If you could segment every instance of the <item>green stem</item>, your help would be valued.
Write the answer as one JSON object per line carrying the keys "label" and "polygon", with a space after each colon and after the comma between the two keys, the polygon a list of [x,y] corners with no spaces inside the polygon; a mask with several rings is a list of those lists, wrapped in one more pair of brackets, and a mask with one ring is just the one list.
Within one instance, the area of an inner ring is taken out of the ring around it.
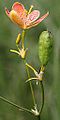
{"label": "green stem", "polygon": [[[29,81],[30,85],[32,96],[33,101],[34,105],[35,106],[36,106],[35,99],[35,98],[32,85],[31,80],[30,83]],[[23,30],[22,35],[22,47],[24,50],[24,42],[25,34],[25,30]],[[27,66],[26,65],[26,69],[28,77],[29,79],[30,77],[29,70]],[[26,63],[26,58],[24,61],[25,65]]]}
{"label": "green stem", "polygon": [[[35,98],[33,89],[31,81],[30,82],[29,81],[30,85],[32,96],[34,106],[36,106]],[[29,71],[27,65],[26,67],[28,78],[30,78],[30,76]]]}
{"label": "green stem", "polygon": [[40,120],[40,115],[39,116],[38,114],[37,119]]}
{"label": "green stem", "polygon": [[24,42],[25,34],[25,30],[23,30],[22,33],[22,47],[24,50]]}
{"label": "green stem", "polygon": [[40,81],[42,93],[42,104],[39,112],[41,116],[41,114],[44,106],[44,88],[43,83],[44,82]]}
{"label": "green stem", "polygon": [[32,70],[33,70],[34,73],[37,73],[35,69],[30,65],[27,63],[26,64],[27,68],[28,67]]}
{"label": "green stem", "polygon": [[[31,91],[33,102],[35,108],[36,106],[35,97],[32,84],[30,80],[29,82]],[[28,66],[26,66],[26,69],[27,73],[29,79],[30,77]],[[25,59],[25,65],[27,63]]]}
{"label": "green stem", "polygon": [[20,106],[12,102],[1,96],[0,95],[0,99],[7,103],[8,103],[13,106],[20,110],[31,113],[32,115],[32,113],[33,112],[28,109]]}

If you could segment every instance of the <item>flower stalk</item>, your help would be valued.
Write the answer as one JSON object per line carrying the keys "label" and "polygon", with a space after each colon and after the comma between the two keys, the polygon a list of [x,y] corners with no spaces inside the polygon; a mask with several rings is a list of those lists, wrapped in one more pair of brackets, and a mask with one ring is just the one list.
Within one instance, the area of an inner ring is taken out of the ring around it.
{"label": "flower stalk", "polygon": [[18,109],[20,110],[18,111],[23,111],[28,112],[32,114],[32,111],[26,108],[20,106],[12,102],[1,96],[0,95],[0,99],[9,104],[13,106]]}
{"label": "flower stalk", "polygon": [[22,33],[22,49],[24,49],[24,44],[25,34],[25,30],[23,30]]}
{"label": "flower stalk", "polygon": [[[33,101],[34,107],[35,109],[36,105],[35,96],[34,94],[33,87],[31,81],[29,82],[31,91]],[[23,30],[22,35],[22,47],[24,50],[24,46],[25,34],[25,30]],[[30,75],[29,70],[26,64],[26,69],[28,77],[29,79],[30,77]],[[27,64],[26,61],[26,59],[24,59],[24,63]],[[31,12],[31,9],[30,10]]]}

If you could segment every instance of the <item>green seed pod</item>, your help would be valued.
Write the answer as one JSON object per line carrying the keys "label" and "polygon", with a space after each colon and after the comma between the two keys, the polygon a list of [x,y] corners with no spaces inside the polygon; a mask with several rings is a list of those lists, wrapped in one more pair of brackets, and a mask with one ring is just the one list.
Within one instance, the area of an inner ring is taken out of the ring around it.
{"label": "green seed pod", "polygon": [[45,66],[48,62],[50,57],[51,51],[52,53],[53,42],[53,38],[51,32],[47,31],[43,31],[40,36],[39,39],[39,58],[42,66],[43,64]]}

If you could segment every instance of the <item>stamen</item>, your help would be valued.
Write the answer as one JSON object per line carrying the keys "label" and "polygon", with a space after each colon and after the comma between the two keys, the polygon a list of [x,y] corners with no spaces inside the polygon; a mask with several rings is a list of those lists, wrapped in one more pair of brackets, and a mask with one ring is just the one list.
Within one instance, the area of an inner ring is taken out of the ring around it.
{"label": "stamen", "polygon": [[32,10],[33,6],[32,4],[28,12],[28,14],[30,14]]}

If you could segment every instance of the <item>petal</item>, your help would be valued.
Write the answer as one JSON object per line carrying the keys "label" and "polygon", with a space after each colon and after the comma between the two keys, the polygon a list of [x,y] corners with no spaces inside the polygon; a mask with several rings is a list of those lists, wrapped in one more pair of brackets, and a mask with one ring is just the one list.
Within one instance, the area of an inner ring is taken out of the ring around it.
{"label": "petal", "polygon": [[27,29],[33,27],[37,25],[45,19],[49,14],[49,12],[48,12],[40,18],[34,22],[27,26]]}
{"label": "petal", "polygon": [[13,10],[10,12],[10,19],[15,23],[19,25],[20,28],[21,26],[21,28],[25,29],[25,24],[23,19]]}
{"label": "petal", "polygon": [[5,11],[8,17],[10,16],[10,14],[9,10],[5,7]]}
{"label": "petal", "polygon": [[12,11],[13,10],[17,12],[23,12],[25,10],[24,6],[20,3],[19,2],[15,2],[12,7]]}
{"label": "petal", "polygon": [[41,18],[34,22],[34,24],[38,24],[46,18],[49,14],[49,12],[46,13],[46,14],[41,17]]}
{"label": "petal", "polygon": [[26,18],[27,14],[27,11],[21,3],[17,2],[15,2],[12,7],[12,11],[13,10],[18,13],[20,17],[25,18]]}
{"label": "petal", "polygon": [[40,15],[40,12],[37,10],[35,10],[31,12],[27,17],[26,21],[26,25],[28,25],[35,21],[36,20],[37,20]]}

